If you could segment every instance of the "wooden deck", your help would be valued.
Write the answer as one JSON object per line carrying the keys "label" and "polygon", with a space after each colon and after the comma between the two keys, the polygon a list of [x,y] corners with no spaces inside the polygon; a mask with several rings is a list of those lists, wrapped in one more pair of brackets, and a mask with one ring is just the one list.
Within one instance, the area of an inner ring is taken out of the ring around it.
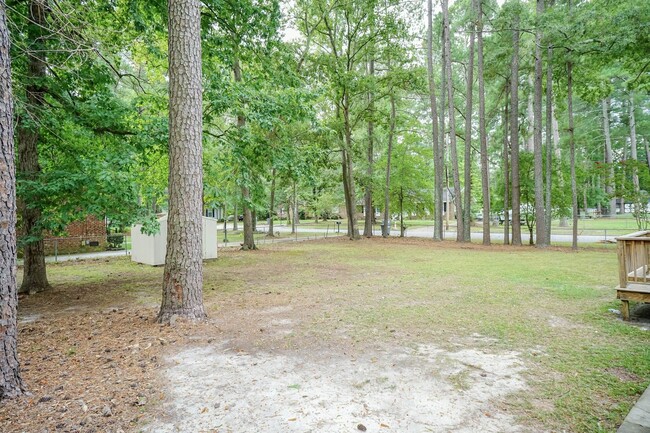
{"label": "wooden deck", "polygon": [[619,285],[616,289],[617,293],[617,299],[622,300],[622,306],[621,313],[624,320],[629,320],[630,311],[629,308],[629,301],[650,303],[650,284],[644,284],[628,283],[627,287],[621,288]]}
{"label": "wooden deck", "polygon": [[629,320],[630,315],[629,306],[629,301],[638,302],[650,303],[650,231],[642,231],[617,238],[618,250],[619,274],[619,285],[616,289],[617,293],[617,298],[622,301],[622,307],[621,312],[624,320]]}

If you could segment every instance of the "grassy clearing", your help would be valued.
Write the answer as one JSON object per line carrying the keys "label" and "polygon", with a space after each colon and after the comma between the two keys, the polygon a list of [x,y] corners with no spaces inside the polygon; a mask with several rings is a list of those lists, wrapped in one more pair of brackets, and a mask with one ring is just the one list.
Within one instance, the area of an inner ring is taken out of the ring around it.
{"label": "grassy clearing", "polygon": [[[525,422],[541,428],[581,432],[614,431],[643,390],[650,384],[650,332],[623,323],[607,310],[619,307],[612,288],[618,283],[615,251],[591,249],[575,253],[561,248],[541,252],[530,248],[463,246],[417,239],[365,240],[357,242],[338,240],[269,246],[257,252],[222,251],[218,260],[206,262],[204,292],[207,309],[224,333],[243,347],[307,350],[369,350],[379,344],[403,345],[432,344],[451,349],[463,346],[489,351],[517,350],[527,365],[528,391],[508,398],[507,406]],[[158,304],[162,269],[133,264],[125,259],[50,266],[50,278],[62,295],[70,292],[78,297],[46,306],[48,312],[74,304],[101,306],[134,303],[153,308]],[[291,306],[299,324],[291,333],[270,340],[252,319],[264,309]],[[29,299],[26,310],[39,308]],[[456,379],[458,388],[464,387],[462,376]]]}

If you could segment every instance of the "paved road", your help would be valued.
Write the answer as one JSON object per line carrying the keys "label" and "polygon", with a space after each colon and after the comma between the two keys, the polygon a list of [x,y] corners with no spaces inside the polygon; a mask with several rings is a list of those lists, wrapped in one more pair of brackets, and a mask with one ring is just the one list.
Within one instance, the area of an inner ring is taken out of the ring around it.
{"label": "paved road", "polygon": [[[341,228],[340,232],[336,233],[336,227],[330,227],[330,229],[298,226],[298,232],[314,234],[312,238],[300,237],[296,238],[290,237],[267,239],[257,237],[257,243],[261,245],[272,243],[290,242],[311,240],[315,238],[344,236],[345,228]],[[52,256],[45,257],[47,263],[81,260],[98,259],[131,255],[129,251],[110,251]],[[406,237],[433,238],[433,226],[413,227],[406,230]],[[613,241],[615,236],[595,235],[578,235],[578,244],[603,242],[607,240]],[[556,234],[552,236],[552,242],[572,243],[572,235]],[[491,233],[491,241],[496,242],[503,242],[502,228]],[[291,232],[291,226],[275,226],[274,231],[286,234]],[[218,248],[240,246],[240,242],[231,242],[224,244],[219,241]],[[482,241],[482,233],[474,231],[471,235],[473,241]],[[455,239],[456,231],[446,231],[445,238],[451,240]],[[528,233],[522,232],[522,243],[528,243],[529,239]],[[399,230],[391,229],[390,235],[396,237],[400,235]],[[375,229],[374,234],[379,237],[382,231]],[[265,226],[258,225],[258,230],[265,231]],[[19,265],[23,264],[23,260],[18,260]]]}
{"label": "paved road", "polygon": [[[408,228],[405,235],[409,237],[433,238],[433,226],[426,226],[424,227],[416,227]],[[606,236],[604,235],[578,235],[578,244],[591,243],[598,243],[608,240],[613,241],[615,237],[611,235]],[[572,236],[563,234],[552,234],[551,239],[552,242],[557,242],[572,243]],[[325,233],[327,229],[308,227],[302,227],[298,226],[298,233]],[[490,234],[493,242],[503,241],[504,236],[502,228],[498,228]],[[482,232],[471,232],[471,240],[482,241]],[[445,231],[445,239],[452,240],[456,238],[456,231]],[[273,229],[282,233],[287,233],[291,231],[291,227],[277,226]],[[522,232],[522,242],[529,243],[529,236],[527,232]],[[399,236],[399,230],[391,229],[390,236]],[[374,229],[374,234],[380,236],[382,232],[378,229]],[[345,227],[342,227],[341,233],[345,232]],[[263,227],[258,226],[262,231]],[[330,228],[330,235],[332,231]]]}

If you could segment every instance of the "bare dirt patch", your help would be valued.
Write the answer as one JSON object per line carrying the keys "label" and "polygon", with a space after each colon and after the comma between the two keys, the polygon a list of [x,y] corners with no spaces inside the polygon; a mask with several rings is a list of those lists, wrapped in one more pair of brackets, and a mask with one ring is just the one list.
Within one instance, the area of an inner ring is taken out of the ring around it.
{"label": "bare dirt patch", "polygon": [[523,368],[516,352],[490,354],[475,350],[446,351],[433,346],[419,346],[413,349],[388,347],[353,357],[329,351],[324,353],[294,352],[280,354],[264,352],[253,353],[237,352],[227,343],[214,347],[196,347],[181,351],[167,359],[168,367],[165,372],[169,397],[161,408],[161,412],[168,415],[144,428],[148,432],[332,432],[353,432],[360,424],[369,431],[428,432],[432,431],[459,432],[514,432],[525,431],[498,403],[501,397],[524,388],[525,384],[520,374]]}

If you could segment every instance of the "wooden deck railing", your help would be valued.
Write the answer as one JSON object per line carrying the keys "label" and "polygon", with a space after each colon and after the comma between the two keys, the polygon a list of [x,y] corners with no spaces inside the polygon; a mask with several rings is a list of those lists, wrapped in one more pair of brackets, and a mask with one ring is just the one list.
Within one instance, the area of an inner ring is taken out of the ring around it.
{"label": "wooden deck railing", "polygon": [[650,265],[650,231],[641,231],[617,238],[619,269],[620,288],[625,288],[629,283],[642,284],[650,284],[650,278],[648,274]]}
{"label": "wooden deck railing", "polygon": [[619,287],[617,287],[617,298],[622,301],[622,306],[621,313],[624,320],[629,320],[630,316],[629,301],[650,303],[650,279],[649,275],[650,267],[650,231],[641,231],[617,238],[619,269]]}

